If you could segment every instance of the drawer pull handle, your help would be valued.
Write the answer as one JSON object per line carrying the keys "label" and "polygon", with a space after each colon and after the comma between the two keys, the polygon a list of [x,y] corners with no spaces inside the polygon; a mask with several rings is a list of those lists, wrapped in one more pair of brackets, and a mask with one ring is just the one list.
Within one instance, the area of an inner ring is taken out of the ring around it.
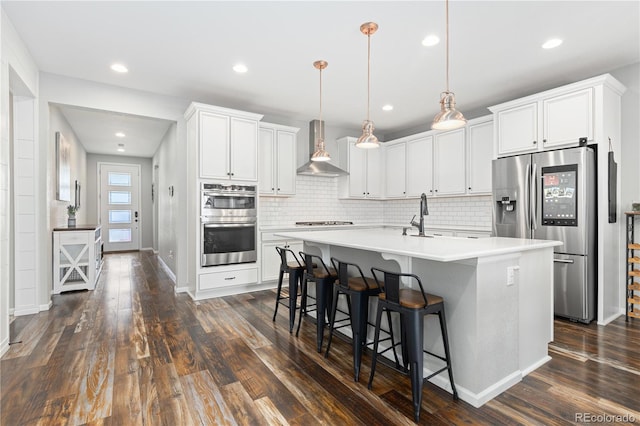
{"label": "drawer pull handle", "polygon": [[224,280],[232,280],[236,278],[235,276],[233,277],[225,277]]}
{"label": "drawer pull handle", "polygon": [[554,262],[558,263],[573,264],[574,262],[574,260],[570,259],[554,259]]}

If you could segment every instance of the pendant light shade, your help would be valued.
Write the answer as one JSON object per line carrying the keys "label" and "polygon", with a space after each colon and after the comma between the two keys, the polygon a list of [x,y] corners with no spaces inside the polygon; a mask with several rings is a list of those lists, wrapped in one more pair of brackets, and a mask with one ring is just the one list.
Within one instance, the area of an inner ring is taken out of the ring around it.
{"label": "pendant light shade", "polygon": [[318,60],[313,63],[314,67],[319,70],[320,78],[319,90],[320,94],[319,98],[320,102],[319,118],[320,128],[318,135],[315,141],[315,150],[311,157],[311,161],[330,161],[331,158],[325,147],[322,120],[322,70],[328,66],[328,62],[323,60]]}
{"label": "pendant light shade", "polygon": [[446,6],[446,87],[446,91],[441,93],[440,104],[440,111],[434,118],[431,128],[438,130],[447,130],[459,128],[466,124],[466,120],[461,112],[455,109],[455,94],[449,90],[449,0],[445,0]]}
{"label": "pendant light shade", "polygon": [[374,125],[370,118],[370,42],[371,36],[378,30],[378,25],[373,22],[368,22],[360,25],[360,30],[368,39],[368,53],[367,76],[367,119],[364,121],[362,126],[363,132],[356,142],[355,146],[359,148],[379,148],[379,142],[377,138],[373,133]]}

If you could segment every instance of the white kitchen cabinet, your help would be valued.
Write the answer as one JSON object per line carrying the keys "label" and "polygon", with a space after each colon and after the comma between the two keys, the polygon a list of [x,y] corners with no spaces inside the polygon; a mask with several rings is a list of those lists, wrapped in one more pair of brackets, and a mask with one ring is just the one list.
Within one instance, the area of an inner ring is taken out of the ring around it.
{"label": "white kitchen cabinet", "polygon": [[[606,75],[594,78],[491,107],[495,119],[494,126],[496,137],[496,149],[498,156],[503,156],[561,148],[579,145],[581,138],[589,144],[595,143],[595,136],[598,132],[598,128],[596,94],[601,91],[603,83],[614,85]],[[598,102],[602,106],[604,101],[600,98]]]}
{"label": "white kitchen cabinet", "polygon": [[340,164],[342,168],[348,171],[349,175],[340,177],[340,198],[382,198],[383,173],[381,148],[370,149],[364,149],[355,147],[356,138],[346,137],[338,140]]}
{"label": "white kitchen cabinet", "polygon": [[277,280],[279,276],[280,264],[280,258],[278,253],[275,248],[278,247],[284,247],[290,249],[298,256],[299,252],[303,250],[303,241],[299,240],[292,240],[274,236],[272,233],[262,233],[261,256],[261,281],[264,282]]}
{"label": "white kitchen cabinet", "polygon": [[281,195],[286,196],[295,195],[296,187],[296,149],[298,128],[265,123],[260,123],[258,152],[260,157],[258,186],[260,195]]}
{"label": "white kitchen cabinet", "polygon": [[54,228],[53,237],[53,293],[58,294],[65,291],[78,290],[94,290],[102,267],[102,243],[100,226],[79,226],[75,228]]}
{"label": "white kitchen cabinet", "polygon": [[467,137],[467,160],[468,164],[467,183],[467,193],[475,195],[482,194],[490,194],[492,190],[492,170],[493,148],[493,122],[489,119],[483,118],[476,120],[470,121],[467,127],[468,132]]}
{"label": "white kitchen cabinet", "polygon": [[577,144],[580,138],[586,138],[588,142],[593,140],[593,88],[589,88],[545,99],[542,101],[543,109],[543,145],[545,149]]}
{"label": "white kitchen cabinet", "polygon": [[192,103],[185,113],[185,117],[189,124],[192,120],[196,120],[195,134],[190,134],[190,137],[195,137],[197,144],[198,161],[200,178],[207,179],[257,181],[258,175],[257,159],[258,149],[258,123],[262,115],[255,114],[197,103]]}
{"label": "white kitchen cabinet", "polygon": [[495,118],[495,130],[498,136],[498,155],[507,155],[538,151],[538,106],[537,102],[522,105],[502,111],[497,112]]}
{"label": "white kitchen cabinet", "polygon": [[434,175],[434,191],[433,195],[439,196],[450,195],[461,195],[466,193],[465,162],[465,128],[461,128],[456,130],[440,133],[434,135],[434,159],[433,163]]}
{"label": "white kitchen cabinet", "polygon": [[406,168],[406,142],[393,144],[384,147],[385,177],[385,198],[397,198],[406,196],[406,182],[408,172]]}
{"label": "white kitchen cabinet", "polygon": [[383,153],[385,166],[385,198],[418,197],[423,193],[431,195],[433,190],[433,136],[422,136],[412,139],[386,145]]}
{"label": "white kitchen cabinet", "polygon": [[406,195],[409,197],[419,197],[423,192],[431,196],[433,188],[433,136],[423,136],[416,139],[410,140],[406,142]]}

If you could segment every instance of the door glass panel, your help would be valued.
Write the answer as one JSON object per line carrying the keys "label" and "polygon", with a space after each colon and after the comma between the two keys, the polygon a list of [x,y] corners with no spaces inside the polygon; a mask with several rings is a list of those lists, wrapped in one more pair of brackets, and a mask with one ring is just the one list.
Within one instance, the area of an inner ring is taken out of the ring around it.
{"label": "door glass panel", "polygon": [[109,223],[131,223],[131,210],[109,210]]}
{"label": "door glass panel", "polygon": [[127,205],[131,204],[131,191],[109,191],[109,204],[113,205],[116,204]]}
{"label": "door glass panel", "polygon": [[131,175],[132,174],[128,173],[108,172],[108,185],[115,186],[122,186],[131,187]]}
{"label": "door glass panel", "polygon": [[109,229],[109,243],[127,242],[131,242],[131,228],[127,229]]}

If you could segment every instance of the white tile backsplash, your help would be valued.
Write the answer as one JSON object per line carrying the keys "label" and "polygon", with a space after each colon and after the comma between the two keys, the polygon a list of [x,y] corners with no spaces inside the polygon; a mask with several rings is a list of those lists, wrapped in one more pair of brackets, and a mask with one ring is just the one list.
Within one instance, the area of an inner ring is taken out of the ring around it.
{"label": "white tile backsplash", "polygon": [[[374,200],[338,200],[338,179],[334,178],[297,175],[296,195],[292,197],[260,197],[259,218],[261,226],[291,225],[298,221],[348,220],[358,224],[391,224],[408,223],[414,215],[419,213],[419,199],[378,201]],[[471,196],[473,197],[428,198],[429,215],[425,219],[427,225],[479,228],[491,228],[491,196]]]}

